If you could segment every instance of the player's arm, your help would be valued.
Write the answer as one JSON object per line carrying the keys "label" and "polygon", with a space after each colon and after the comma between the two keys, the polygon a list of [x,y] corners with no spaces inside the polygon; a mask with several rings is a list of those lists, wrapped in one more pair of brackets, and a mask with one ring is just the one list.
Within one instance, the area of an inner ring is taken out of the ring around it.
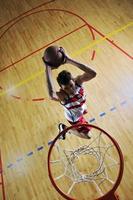
{"label": "player's arm", "polygon": [[47,84],[49,95],[52,100],[59,101],[59,99],[57,95],[57,93],[54,88],[54,86],[52,80],[52,72],[51,67],[47,65],[46,68],[46,72]]}
{"label": "player's arm", "polygon": [[76,81],[78,84],[82,84],[84,82],[88,81],[92,79],[96,76],[96,72],[88,66],[85,65],[70,58],[67,58],[67,63],[69,63],[75,66],[84,71],[84,73],[83,74],[76,77]]}
{"label": "player's arm", "polygon": [[92,79],[96,76],[96,72],[88,66],[85,65],[81,63],[70,58],[66,55],[65,50],[61,47],[60,51],[64,54],[64,59],[65,57],[64,62],[65,60],[64,64],[66,63],[71,64],[75,66],[84,71],[84,72],[83,74],[76,77],[76,81],[78,84],[82,84],[84,82],[88,81]]}
{"label": "player's arm", "polygon": [[52,69],[57,69],[50,66],[47,64],[46,63],[44,59],[44,57],[42,57],[42,59],[45,65],[45,70],[46,74],[47,84],[49,95],[51,99],[52,100],[59,101],[61,102],[62,100],[63,102],[66,97],[66,94],[62,91],[64,90],[56,91],[55,90],[52,80]]}
{"label": "player's arm", "polygon": [[49,67],[48,63],[47,65],[44,59],[44,57],[42,57],[43,62],[45,66],[46,80],[47,78],[47,84],[49,95],[51,99],[52,100],[59,101],[58,96],[57,97],[56,92],[53,85],[52,78],[52,69],[50,65]]}

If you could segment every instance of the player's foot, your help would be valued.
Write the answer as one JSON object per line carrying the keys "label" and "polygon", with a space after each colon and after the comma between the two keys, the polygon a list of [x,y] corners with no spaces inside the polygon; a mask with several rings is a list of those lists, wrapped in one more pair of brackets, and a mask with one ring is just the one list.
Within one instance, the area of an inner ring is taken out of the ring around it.
{"label": "player's foot", "polygon": [[[62,123],[61,122],[58,126],[59,132],[60,133],[66,128],[68,127],[64,124]],[[64,134],[60,136],[60,140],[61,139],[65,140],[66,135],[66,131]]]}
{"label": "player's foot", "polygon": [[88,139],[91,139],[92,135],[93,134],[89,131],[87,134]]}
{"label": "player's foot", "polygon": [[92,135],[91,130],[90,130],[85,129],[81,132],[83,137],[87,139],[91,139]]}

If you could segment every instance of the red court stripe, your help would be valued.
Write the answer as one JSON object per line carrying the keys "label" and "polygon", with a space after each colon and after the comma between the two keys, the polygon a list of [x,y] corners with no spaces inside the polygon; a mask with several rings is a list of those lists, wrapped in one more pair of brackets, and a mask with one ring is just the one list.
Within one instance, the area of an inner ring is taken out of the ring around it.
{"label": "red court stripe", "polygon": [[21,97],[20,96],[10,95],[14,98],[17,99],[21,99]]}
{"label": "red court stripe", "polygon": [[87,25],[92,35],[92,39],[95,40],[95,36],[93,31],[90,25],[88,23]]}
{"label": "red court stripe", "polygon": [[[106,38],[107,42],[108,41],[114,46],[126,55],[130,58],[133,59],[133,56],[130,55],[124,50],[116,44],[113,42],[113,40]],[[92,26],[90,26],[93,30],[103,37],[107,37],[106,36]]]}
{"label": "red court stripe", "polygon": [[0,162],[1,174],[2,188],[2,190],[3,200],[6,200],[5,189],[4,183],[3,172],[2,164],[1,151],[0,153]]}
{"label": "red court stripe", "polygon": [[91,60],[94,60],[95,55],[96,51],[94,49],[93,51]]}
{"label": "red court stripe", "polygon": [[47,4],[54,2],[56,0],[53,0],[46,2],[35,7],[23,13],[22,13],[16,17],[7,22],[1,26],[0,25],[0,29],[1,29],[7,25],[14,21],[20,17],[28,13],[29,12],[34,10]]}
{"label": "red court stripe", "polygon": [[33,52],[32,52],[29,54],[20,59],[9,65],[5,67],[2,67],[4,68],[0,70],[0,72],[2,72],[11,67],[14,67],[12,66],[27,58],[32,55],[45,48],[54,43],[67,36],[71,34],[84,27],[85,26],[87,25],[85,24],[81,26],[66,34],[62,36],[51,42],[46,45],[45,45],[42,47]]}
{"label": "red court stripe", "polygon": [[35,98],[31,100],[33,101],[42,101],[46,99],[44,98],[39,98],[35,99]]}
{"label": "red court stripe", "polygon": [[[73,15],[77,17],[86,24],[82,25],[85,26],[87,25],[90,30],[92,34],[93,39],[95,37],[93,31],[91,30],[91,26],[88,24],[86,20],[85,20],[79,15],[71,11],[66,10],[62,9],[46,9],[44,10],[36,11],[33,13],[27,14],[29,15],[24,16],[20,19],[17,20],[17,22],[14,22],[11,26],[7,28],[7,30],[4,31],[0,37],[0,38],[6,33],[9,28],[13,26],[13,25],[22,19],[31,15],[37,13],[44,11],[60,11],[68,13]],[[26,56],[18,61],[15,61],[17,62],[11,64],[6,67],[3,68],[7,68],[8,68],[12,66],[12,65],[17,63],[28,57],[33,54],[34,54],[34,52]],[[57,41],[61,39],[70,34],[72,34],[70,33],[68,34],[65,35],[65,36],[58,38],[60,39],[54,40]],[[46,47],[54,42],[53,40],[53,42],[45,46]],[[35,51],[36,52],[42,49],[42,48],[39,49]],[[5,69],[4,70],[2,69],[0,72],[4,71]],[[73,31],[74,32],[77,30]]]}

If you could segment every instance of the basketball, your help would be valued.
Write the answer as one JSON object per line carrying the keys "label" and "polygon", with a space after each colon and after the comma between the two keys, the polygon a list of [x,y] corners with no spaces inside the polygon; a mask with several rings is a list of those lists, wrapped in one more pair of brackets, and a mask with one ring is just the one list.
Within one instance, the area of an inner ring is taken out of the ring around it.
{"label": "basketball", "polygon": [[60,49],[60,47],[56,46],[50,46],[45,50],[44,55],[44,59],[45,63],[49,65],[50,66],[52,67],[50,68],[58,68],[62,63],[63,65],[64,57],[64,56]]}

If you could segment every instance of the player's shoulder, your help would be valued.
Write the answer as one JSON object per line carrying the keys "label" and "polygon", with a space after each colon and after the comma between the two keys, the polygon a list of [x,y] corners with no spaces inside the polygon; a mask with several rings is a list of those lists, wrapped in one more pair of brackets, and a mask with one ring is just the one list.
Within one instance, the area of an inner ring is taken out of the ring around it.
{"label": "player's shoulder", "polygon": [[65,100],[67,97],[67,95],[64,90],[60,89],[60,90],[56,92],[56,94],[58,97],[60,101],[65,101]]}
{"label": "player's shoulder", "polygon": [[82,87],[83,83],[81,79],[81,75],[79,75],[75,77],[74,80],[76,85]]}

